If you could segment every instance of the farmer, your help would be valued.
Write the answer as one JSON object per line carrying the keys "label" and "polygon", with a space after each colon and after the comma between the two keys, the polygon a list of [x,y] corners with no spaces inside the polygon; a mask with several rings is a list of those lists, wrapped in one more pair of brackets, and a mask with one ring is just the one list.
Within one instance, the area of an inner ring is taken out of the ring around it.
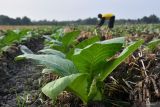
{"label": "farmer", "polygon": [[97,24],[97,28],[99,28],[104,24],[105,20],[109,20],[108,25],[108,26],[110,29],[114,27],[115,17],[113,14],[109,13],[110,14],[98,14],[98,18],[100,18],[100,21],[98,25]]}

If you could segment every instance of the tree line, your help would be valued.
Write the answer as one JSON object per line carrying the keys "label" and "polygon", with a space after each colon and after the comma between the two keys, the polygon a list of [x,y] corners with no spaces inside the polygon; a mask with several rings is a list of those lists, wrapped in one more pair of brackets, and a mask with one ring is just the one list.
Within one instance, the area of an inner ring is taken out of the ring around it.
{"label": "tree line", "polygon": [[[29,18],[26,16],[25,16],[21,18],[19,17],[15,18],[11,18],[7,16],[4,15],[0,15],[0,25],[66,25],[70,24],[81,25],[96,25],[98,23],[98,19],[96,18],[94,18],[80,19],[73,21],[58,21],[54,20],[50,21],[46,20],[33,21]],[[116,24],[125,24],[127,23],[131,24],[144,23],[148,24],[153,23],[160,23],[160,18],[153,14],[154,15],[146,16],[142,17],[144,18],[134,19],[122,19],[116,20]]]}
{"label": "tree line", "polygon": [[4,15],[0,15],[0,25],[27,25],[32,24],[31,19],[25,16],[22,18],[18,17],[14,19],[15,18],[11,18],[9,17]]}

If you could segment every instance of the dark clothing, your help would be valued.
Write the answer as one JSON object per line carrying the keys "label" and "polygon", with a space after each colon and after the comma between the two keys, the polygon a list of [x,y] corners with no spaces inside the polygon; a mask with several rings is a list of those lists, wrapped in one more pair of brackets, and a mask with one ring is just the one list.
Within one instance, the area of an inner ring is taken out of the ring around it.
{"label": "dark clothing", "polygon": [[101,18],[100,23],[97,25],[101,27],[105,22],[105,18]]}
{"label": "dark clothing", "polygon": [[109,28],[113,28],[114,27],[115,17],[116,16],[112,16],[110,20],[109,21],[108,26]]}
{"label": "dark clothing", "polygon": [[[112,16],[109,20],[108,25],[109,28],[113,28],[114,27],[115,17],[116,16]],[[100,27],[104,24],[106,19],[103,17],[102,17],[99,24],[97,25]]]}

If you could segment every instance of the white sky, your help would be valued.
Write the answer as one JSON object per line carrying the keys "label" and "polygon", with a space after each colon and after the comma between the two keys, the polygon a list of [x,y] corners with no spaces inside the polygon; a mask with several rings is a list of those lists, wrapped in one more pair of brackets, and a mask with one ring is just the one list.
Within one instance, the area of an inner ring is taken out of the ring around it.
{"label": "white sky", "polygon": [[156,14],[159,18],[160,16],[160,0],[0,0],[0,15],[7,15],[14,18],[16,17],[20,17],[27,16],[33,20],[39,20],[46,19],[50,20],[55,19],[60,21],[61,20],[76,20],[80,18],[82,19],[90,17],[97,17],[97,14],[102,13],[111,13],[115,14],[117,19],[123,18],[127,19],[129,18],[133,19],[140,18],[144,16],[148,16],[151,14]]}

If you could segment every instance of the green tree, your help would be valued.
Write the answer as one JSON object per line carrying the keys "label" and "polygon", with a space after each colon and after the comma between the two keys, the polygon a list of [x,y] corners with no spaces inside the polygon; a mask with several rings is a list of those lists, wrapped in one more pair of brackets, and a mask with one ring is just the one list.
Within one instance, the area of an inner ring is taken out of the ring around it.
{"label": "green tree", "polygon": [[147,18],[149,18],[149,23],[158,23],[159,22],[159,18],[155,15],[153,15],[155,14],[151,15]]}
{"label": "green tree", "polygon": [[21,21],[21,22],[23,25],[27,25],[31,24],[31,22],[30,18],[29,18],[25,16],[24,16]]}

